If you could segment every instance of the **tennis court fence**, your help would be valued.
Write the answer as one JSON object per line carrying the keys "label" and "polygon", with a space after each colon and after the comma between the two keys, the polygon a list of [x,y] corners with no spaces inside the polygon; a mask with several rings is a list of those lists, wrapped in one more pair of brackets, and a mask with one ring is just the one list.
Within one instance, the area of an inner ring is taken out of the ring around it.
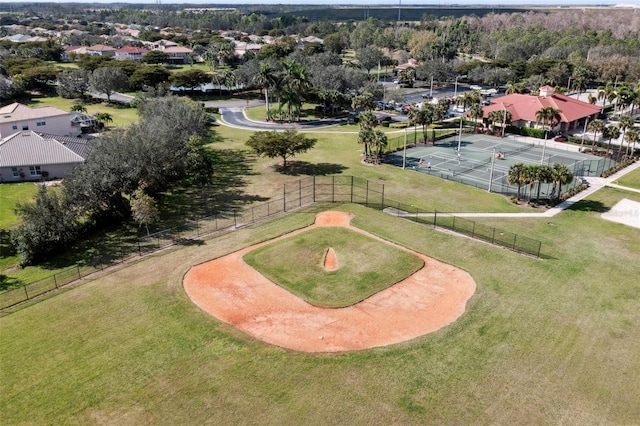
{"label": "tennis court fence", "polygon": [[[307,177],[283,185],[282,196],[266,202],[239,209],[233,209],[205,217],[190,219],[177,226],[143,236],[131,235],[105,247],[95,248],[91,257],[36,281],[13,284],[13,288],[0,293],[0,311],[56,290],[104,269],[174,246],[196,244],[205,236],[220,236],[241,228],[317,203],[354,203],[395,215],[419,223],[437,228],[444,228],[531,256],[540,257],[541,245],[540,241],[494,228],[448,213],[424,210],[409,204],[389,198],[385,191],[384,183],[357,177],[340,175]],[[0,236],[2,245],[10,246],[9,233],[3,232]]]}

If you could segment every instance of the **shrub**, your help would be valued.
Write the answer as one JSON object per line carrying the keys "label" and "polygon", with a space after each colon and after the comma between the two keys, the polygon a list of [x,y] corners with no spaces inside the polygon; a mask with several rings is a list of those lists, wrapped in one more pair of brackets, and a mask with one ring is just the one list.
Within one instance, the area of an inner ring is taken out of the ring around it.
{"label": "shrub", "polygon": [[382,127],[389,127],[390,125],[389,121],[383,121],[380,123]]}
{"label": "shrub", "polygon": [[400,129],[409,127],[407,122],[401,122],[399,123],[393,123],[388,126],[391,128],[396,128]]}
{"label": "shrub", "polygon": [[219,111],[219,107],[206,107],[204,108],[207,113],[213,114],[217,114],[221,111]]}

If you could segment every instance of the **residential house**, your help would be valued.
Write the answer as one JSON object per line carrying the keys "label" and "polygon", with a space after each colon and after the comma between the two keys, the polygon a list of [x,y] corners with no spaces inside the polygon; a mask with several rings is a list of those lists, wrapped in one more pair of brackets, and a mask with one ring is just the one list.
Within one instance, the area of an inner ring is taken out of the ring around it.
{"label": "residential house", "polygon": [[538,96],[519,94],[510,94],[499,98],[483,108],[483,116],[486,121],[490,112],[496,110],[509,112],[511,116],[511,125],[518,127],[536,127],[543,123],[538,123],[536,113],[545,107],[552,107],[560,112],[560,122],[551,127],[553,131],[560,132],[568,132],[575,129],[583,130],[586,120],[594,120],[601,112],[601,107],[560,94],[556,93],[552,86],[542,86]]}
{"label": "residential house", "polygon": [[162,51],[168,55],[168,62],[172,64],[185,64],[190,62],[190,55],[194,50],[184,47],[178,46],[173,46],[171,47],[165,47]]}
{"label": "residential house", "polygon": [[84,163],[88,149],[88,142],[80,138],[67,138],[49,135],[39,134],[33,131],[20,131],[0,140],[0,182],[38,181],[44,179],[59,179],[69,175],[76,166]]}
{"label": "residential house", "polygon": [[71,113],[54,107],[46,106],[32,108],[22,104],[14,103],[0,108],[0,139],[21,131],[33,130],[63,136],[69,136],[73,137],[78,136],[81,132],[80,126],[74,126],[71,121]]}
{"label": "residential house", "polygon": [[148,53],[148,50],[144,48],[129,46],[125,46],[115,51],[115,60],[127,60],[140,61],[145,54]]}
{"label": "residential house", "polygon": [[110,46],[102,44],[98,44],[90,46],[86,50],[87,54],[95,56],[111,56],[111,57],[115,56],[116,49]]}

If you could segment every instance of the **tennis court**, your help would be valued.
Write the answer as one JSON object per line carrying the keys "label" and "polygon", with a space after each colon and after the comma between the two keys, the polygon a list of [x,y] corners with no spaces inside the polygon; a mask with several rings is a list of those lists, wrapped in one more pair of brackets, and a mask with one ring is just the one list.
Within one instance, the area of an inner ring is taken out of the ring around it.
{"label": "tennis court", "polygon": [[[507,183],[508,168],[517,163],[551,165],[558,163],[566,165],[576,178],[565,190],[578,184],[581,176],[596,176],[617,164],[612,159],[547,147],[543,149],[544,141],[520,141],[509,138],[500,138],[483,135],[463,135],[459,143],[458,136],[436,141],[434,145],[417,146],[406,149],[402,150],[386,155],[386,162],[414,171],[428,174],[505,194],[515,194],[518,188]],[[544,199],[550,191],[550,185],[542,184],[540,194]],[[460,153],[457,149],[460,144]]]}

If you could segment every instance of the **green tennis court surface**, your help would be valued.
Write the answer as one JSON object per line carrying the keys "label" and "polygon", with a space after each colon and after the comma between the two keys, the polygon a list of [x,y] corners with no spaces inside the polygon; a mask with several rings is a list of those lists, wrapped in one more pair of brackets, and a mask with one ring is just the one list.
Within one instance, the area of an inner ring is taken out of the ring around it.
{"label": "green tennis court surface", "polygon": [[[567,189],[579,184],[581,176],[596,176],[615,165],[614,160],[581,153],[544,146],[544,140],[532,142],[510,138],[499,138],[483,135],[463,135],[459,142],[458,136],[437,141],[432,145],[417,146],[398,151],[387,155],[385,162],[413,171],[424,173],[482,188],[505,194],[515,194],[518,188],[507,183],[508,169],[516,163],[552,165],[558,163],[566,165],[574,175],[574,180]],[[543,185],[541,189],[541,195],[548,194],[549,189]]]}

